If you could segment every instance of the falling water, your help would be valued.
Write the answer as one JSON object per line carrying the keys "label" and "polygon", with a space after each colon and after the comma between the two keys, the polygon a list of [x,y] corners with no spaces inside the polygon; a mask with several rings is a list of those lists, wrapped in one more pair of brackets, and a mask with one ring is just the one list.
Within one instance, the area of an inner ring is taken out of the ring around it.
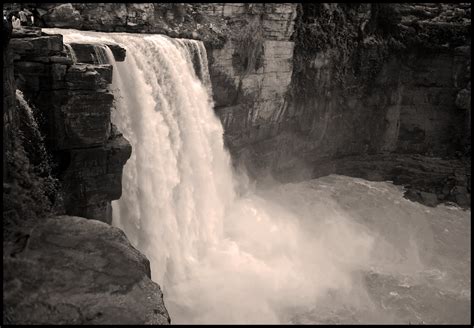
{"label": "falling water", "polygon": [[42,191],[51,201],[55,202],[55,206],[61,206],[58,191],[57,180],[52,177],[51,159],[46,149],[44,139],[37,122],[37,118],[33,110],[33,109],[25,98],[23,92],[17,88],[16,93],[16,98],[18,102],[20,111],[19,115],[21,122],[20,126],[22,143],[27,155],[33,171],[36,175],[42,179]]}
{"label": "falling water", "polygon": [[[53,30],[64,35],[65,42],[117,43],[127,49],[125,62],[114,62],[111,51],[107,50],[108,61],[114,65],[113,87],[118,102],[111,119],[132,145],[134,151],[124,168],[122,197],[113,203],[113,224],[122,228],[134,245],[147,255],[152,265],[152,278],[163,287],[166,305],[174,323],[241,323],[314,322],[319,323],[468,322],[470,301],[470,256],[469,213],[456,208],[441,206],[431,209],[404,199],[402,190],[388,183],[334,176],[296,184],[286,184],[260,191],[244,185],[241,177],[233,173],[229,156],[223,145],[223,127],[213,111],[205,48],[200,41],[167,38],[160,35],[141,35]],[[236,194],[237,185],[244,192]]]}
{"label": "falling water", "polygon": [[16,93],[16,97],[20,107],[21,111],[20,113],[23,127],[23,143],[32,162],[37,172],[41,176],[50,176],[51,169],[49,163],[49,157],[44,144],[44,138],[40,130],[35,116],[33,110],[25,98],[23,92],[17,88]]}
{"label": "falling water", "polygon": [[94,52],[95,56],[93,56],[94,63],[97,64],[107,64],[108,62],[107,55],[107,51],[105,46],[95,44],[97,45],[93,45]]}
{"label": "falling water", "polygon": [[77,58],[76,54],[74,50],[70,44],[65,43],[64,45],[66,52],[68,56],[72,61],[73,63],[77,63]]}

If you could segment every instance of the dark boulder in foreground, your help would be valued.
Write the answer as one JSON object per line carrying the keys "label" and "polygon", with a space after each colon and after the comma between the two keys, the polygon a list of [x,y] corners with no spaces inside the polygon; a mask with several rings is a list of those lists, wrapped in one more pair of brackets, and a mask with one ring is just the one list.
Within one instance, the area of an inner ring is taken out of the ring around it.
{"label": "dark boulder in foreground", "polygon": [[7,238],[12,241],[4,243],[3,263],[4,276],[3,295],[3,324],[167,324],[171,321],[163,302],[163,295],[158,285],[150,280],[150,268],[149,261],[129,243],[124,233],[119,229],[98,221],[75,217],[61,216],[47,219],[32,226],[19,228],[14,238]]}

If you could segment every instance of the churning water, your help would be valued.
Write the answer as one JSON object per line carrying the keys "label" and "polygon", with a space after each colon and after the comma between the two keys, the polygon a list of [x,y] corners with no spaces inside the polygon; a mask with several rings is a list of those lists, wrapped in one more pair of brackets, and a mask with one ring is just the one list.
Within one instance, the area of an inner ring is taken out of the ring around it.
{"label": "churning water", "polygon": [[194,40],[174,39],[159,35],[140,35],[121,33],[100,33],[58,29],[46,31],[63,34],[65,42],[116,43],[127,49],[125,62],[115,62],[111,53],[107,50],[108,61],[114,65],[113,88],[118,102],[111,119],[133,146],[132,154],[124,168],[122,197],[113,203],[113,224],[123,229],[132,243],[150,259],[153,279],[163,287],[166,305],[174,323],[395,323],[466,323],[470,321],[470,212],[444,206],[429,208],[404,199],[402,190],[389,183],[368,181],[341,176],[331,176],[302,183],[279,185],[263,190],[253,188],[233,172],[229,155],[223,145],[223,127],[213,111],[206,52],[202,43]]}

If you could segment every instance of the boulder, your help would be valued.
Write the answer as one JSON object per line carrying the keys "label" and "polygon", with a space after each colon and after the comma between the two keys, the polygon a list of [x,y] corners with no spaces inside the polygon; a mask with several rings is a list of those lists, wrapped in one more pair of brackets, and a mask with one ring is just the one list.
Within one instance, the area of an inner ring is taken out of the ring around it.
{"label": "boulder", "polygon": [[53,24],[50,26],[61,27],[75,28],[79,29],[83,26],[83,19],[79,11],[76,10],[71,3],[66,3],[52,8],[44,15],[42,17],[46,24]]}
{"label": "boulder", "polygon": [[16,232],[16,238],[4,243],[3,259],[4,267],[3,304],[3,324],[170,324],[170,318],[163,302],[163,295],[159,286],[150,280],[150,265],[148,259],[131,245],[123,232],[119,229],[98,221],[75,217],[61,216],[39,220],[32,226],[21,228]]}

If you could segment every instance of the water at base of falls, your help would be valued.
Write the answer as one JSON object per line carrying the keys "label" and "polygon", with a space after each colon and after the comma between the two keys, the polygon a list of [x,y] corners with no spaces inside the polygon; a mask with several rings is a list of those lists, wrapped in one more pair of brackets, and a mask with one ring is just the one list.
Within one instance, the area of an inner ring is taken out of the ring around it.
{"label": "water at base of falls", "polygon": [[[444,206],[428,208],[404,199],[400,189],[388,183],[367,181],[340,176],[331,176],[302,183],[279,185],[263,190],[256,190],[244,185],[241,178],[233,173],[229,156],[223,145],[223,128],[213,112],[205,48],[200,41],[173,39],[158,35],[138,35],[122,33],[103,33],[56,29],[47,31],[63,34],[65,42],[117,43],[126,48],[126,61],[115,63],[109,49],[108,58],[114,66],[113,86],[118,106],[112,114],[113,122],[133,146],[132,156],[124,167],[122,198],[113,203],[113,224],[122,228],[132,243],[149,258],[152,268],[152,278],[162,286],[173,323],[431,323],[457,323],[470,321],[470,212]],[[236,194],[236,185],[245,192]]]}

